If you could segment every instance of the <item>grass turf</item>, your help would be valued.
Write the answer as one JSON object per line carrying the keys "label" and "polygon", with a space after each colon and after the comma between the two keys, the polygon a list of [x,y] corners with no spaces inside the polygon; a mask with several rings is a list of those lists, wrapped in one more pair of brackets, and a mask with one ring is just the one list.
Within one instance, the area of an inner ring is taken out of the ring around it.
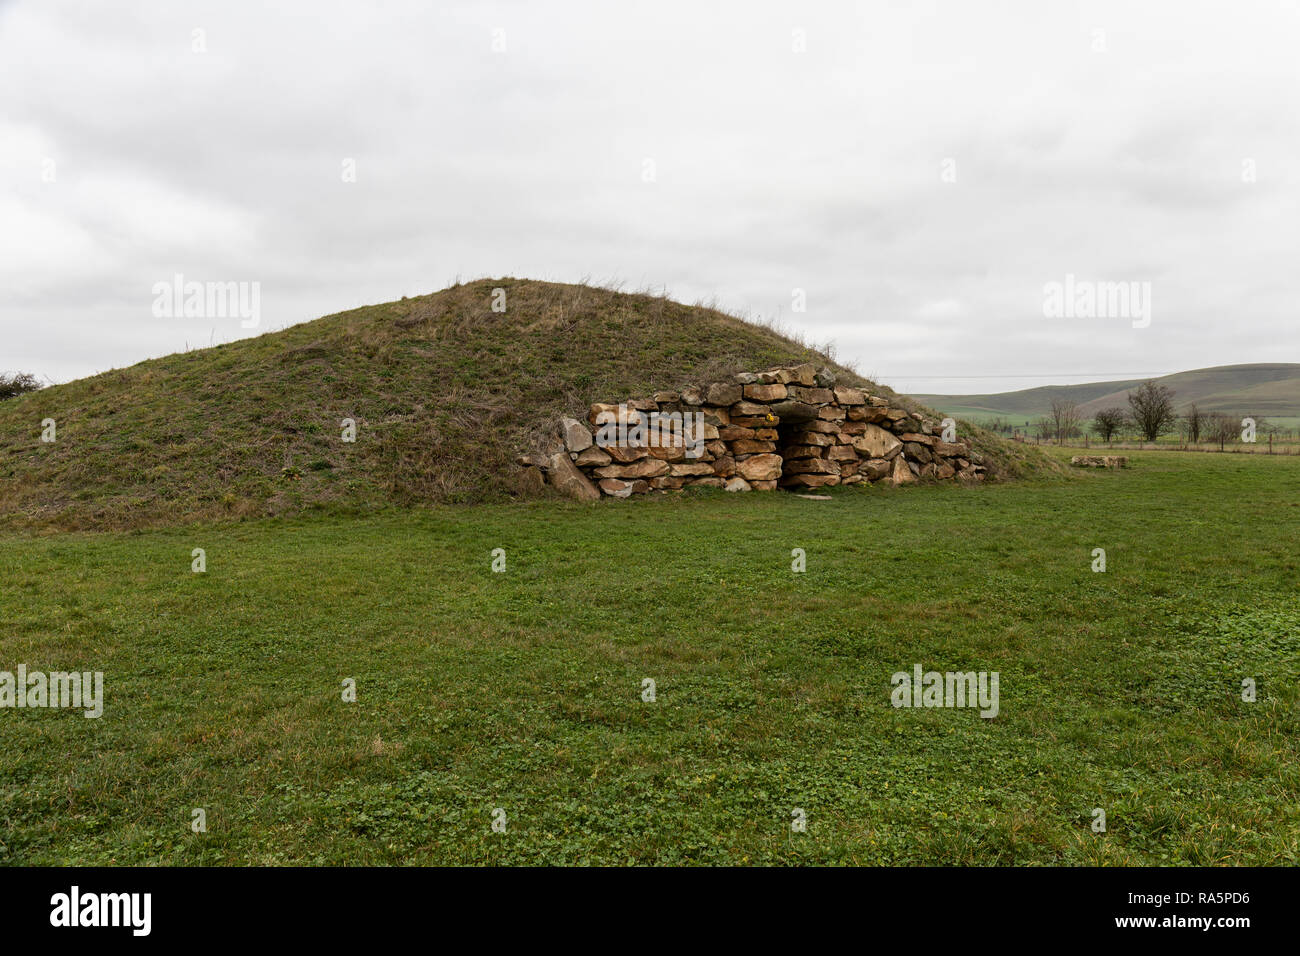
{"label": "grass turf", "polygon": [[[780,494],[670,496],[589,506],[553,501],[386,511],[360,518],[330,513],[139,532],[0,538],[0,668],[103,670],[106,713],[91,721],[77,711],[0,710],[0,861],[8,864],[733,863],[1055,864],[1296,864],[1300,859],[1300,607],[1296,606],[1300,465],[1296,458],[1136,452],[1131,470],[969,488],[837,489],[828,502]],[[1000,716],[986,721],[974,710],[899,710],[890,706],[890,674],[912,669],[1000,671]],[[192,548],[206,549],[207,573],[190,573]],[[206,809],[208,832],[190,832],[192,809]],[[1259,701],[1241,701],[1242,678],[1257,680]],[[807,572],[792,573],[792,548],[806,549]],[[1091,832],[1094,807],[1107,811],[1107,833]],[[806,811],[807,833],[791,832],[793,808]],[[1107,549],[1107,572],[1090,571],[1096,547]],[[492,548],[506,549],[506,571],[492,573]],[[342,701],[343,679],[356,679],[357,703]],[[657,682],[655,703],[641,701],[643,678]],[[493,808],[505,810],[506,832],[491,830]]]}

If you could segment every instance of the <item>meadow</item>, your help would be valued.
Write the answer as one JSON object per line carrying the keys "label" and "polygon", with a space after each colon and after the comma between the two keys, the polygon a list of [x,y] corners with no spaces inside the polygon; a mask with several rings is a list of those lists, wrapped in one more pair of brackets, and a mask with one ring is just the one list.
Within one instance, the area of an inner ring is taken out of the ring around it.
{"label": "meadow", "polygon": [[[302,515],[137,531],[0,535],[0,668],[103,671],[104,716],[65,710],[0,710],[0,862],[8,864],[1300,864],[1300,556],[1300,459],[1136,451],[1128,469],[969,487],[835,488],[828,498],[709,492],[587,505],[556,500]],[[1000,713],[985,720],[973,709],[896,709],[889,703],[892,673],[924,669],[1000,672]],[[193,548],[205,549],[206,572],[191,571]],[[792,549],[804,549],[807,570],[792,571]],[[1093,572],[1095,548],[1106,549],[1106,571]],[[1255,680],[1257,699],[1242,700],[1243,679]],[[207,832],[192,831],[195,809],[204,810]],[[1106,832],[1094,832],[1095,809],[1105,810]],[[791,829],[798,807],[807,831]]]}

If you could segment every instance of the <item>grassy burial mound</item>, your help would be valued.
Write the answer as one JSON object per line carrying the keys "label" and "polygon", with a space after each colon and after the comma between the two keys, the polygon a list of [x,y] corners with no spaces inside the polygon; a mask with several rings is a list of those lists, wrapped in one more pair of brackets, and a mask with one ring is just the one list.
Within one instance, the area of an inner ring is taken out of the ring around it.
{"label": "grassy burial mound", "polygon": [[[743,370],[812,362],[833,369],[841,383],[895,399],[894,393],[832,362],[829,357],[772,330],[714,310],[675,303],[665,297],[527,280],[497,279],[458,285],[433,294],[351,310],[250,339],[160,358],[0,402],[0,526],[76,529],[135,527],[205,519],[289,514],[315,507],[367,509],[391,504],[480,502],[553,493],[530,482],[516,458],[557,435],[561,416],[583,416],[591,403],[728,378]],[[1053,469],[1048,458],[963,425],[962,433],[982,456],[992,479]],[[54,420],[53,442],[42,441],[46,419]],[[355,423],[355,441],[347,441],[345,419]]]}

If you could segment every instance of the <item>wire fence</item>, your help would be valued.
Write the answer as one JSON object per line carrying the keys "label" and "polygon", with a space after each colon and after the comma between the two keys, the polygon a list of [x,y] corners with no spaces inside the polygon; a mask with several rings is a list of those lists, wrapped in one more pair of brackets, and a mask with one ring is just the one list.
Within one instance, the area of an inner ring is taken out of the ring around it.
{"label": "wire fence", "polygon": [[1029,444],[1082,449],[1171,451],[1243,454],[1300,455],[1300,435],[1286,440],[1271,434],[1260,438],[1255,442],[1229,441],[1222,444],[1215,442],[1202,442],[1192,443],[1176,438],[1162,441],[1150,442],[1131,440],[1117,440],[1109,442],[1085,437],[1058,441],[1053,438],[1016,433],[1010,436],[1013,440]]}

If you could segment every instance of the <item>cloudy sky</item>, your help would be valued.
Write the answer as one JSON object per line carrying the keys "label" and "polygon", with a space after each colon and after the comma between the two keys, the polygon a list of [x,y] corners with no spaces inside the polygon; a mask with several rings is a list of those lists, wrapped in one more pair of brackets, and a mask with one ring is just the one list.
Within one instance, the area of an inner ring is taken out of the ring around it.
{"label": "cloudy sky", "polygon": [[[626,3],[285,3],[0,1],[0,370],[29,370],[58,382],[183,349],[260,333],[343,309],[436,290],[460,278],[508,275],[567,281],[619,281],[776,320],[818,342],[830,341],[863,372],[910,392],[968,392],[1143,375],[1235,362],[1300,361],[1296,297],[1300,240],[1300,10],[1296,2],[1164,2]],[[153,285],[179,274],[191,281],[260,283],[261,326],[244,330],[238,317],[155,316]],[[1066,277],[1150,292],[1150,324],[1133,314],[1047,315],[1045,287]]]}

